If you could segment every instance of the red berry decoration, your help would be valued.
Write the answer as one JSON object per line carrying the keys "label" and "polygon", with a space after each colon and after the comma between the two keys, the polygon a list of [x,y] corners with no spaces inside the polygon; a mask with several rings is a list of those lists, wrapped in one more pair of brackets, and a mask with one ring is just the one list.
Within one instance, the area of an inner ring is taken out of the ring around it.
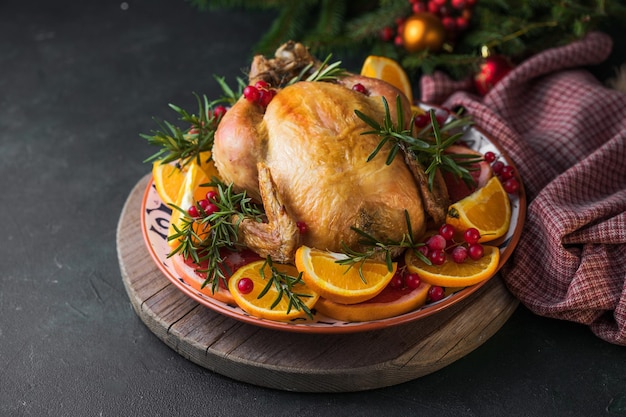
{"label": "red berry decoration", "polygon": [[442,236],[438,234],[432,236],[427,240],[426,244],[428,248],[431,252],[434,251],[442,251],[446,248],[447,244],[447,239]]}
{"label": "red berry decoration", "polygon": [[402,289],[404,286],[404,280],[403,271],[399,269],[396,271],[389,284],[390,287],[396,289]]}
{"label": "red berry decoration", "polygon": [[501,172],[504,167],[505,166],[503,162],[499,161],[495,161],[492,165],[492,169],[493,171],[496,175],[500,175]]}
{"label": "red berry decoration", "polygon": [[507,179],[503,184],[503,187],[506,192],[510,194],[514,194],[518,192],[520,186],[518,180],[515,178],[509,178],[511,179]]}
{"label": "red berry decoration", "polygon": [[412,9],[413,13],[417,13],[426,12],[427,10],[427,8],[426,4],[420,1],[416,2],[413,2]]}
{"label": "red berry decoration", "polygon": [[475,228],[468,228],[464,233],[463,237],[465,241],[466,242],[471,245],[478,242],[481,236],[480,237],[480,232]]}
{"label": "red berry decoration", "polygon": [[421,253],[424,257],[428,258],[430,252],[428,246],[427,246],[424,244],[423,246],[419,246],[417,249],[417,251]]}
{"label": "red berry decoration", "polygon": [[507,165],[502,168],[502,169],[499,174],[499,175],[502,180],[507,180],[514,177],[515,173],[515,172],[514,168],[508,165]]}
{"label": "red berry decoration", "polygon": [[260,94],[258,101],[259,104],[264,107],[267,107],[275,95],[276,94],[275,90],[259,90],[259,94]]}
{"label": "red berry decoration", "polygon": [[199,213],[197,207],[194,205],[193,205],[189,207],[187,211],[188,215],[194,218],[195,218],[199,217]]}
{"label": "red berry decoration", "polygon": [[446,257],[445,252],[442,250],[434,250],[429,252],[429,260],[435,265],[441,265],[445,263]]}
{"label": "red berry decoration", "polygon": [[249,85],[244,88],[243,93],[244,98],[250,102],[257,103],[263,107],[267,107],[267,106],[276,94],[276,90],[271,89],[268,83],[261,80],[256,82],[254,86]]}
{"label": "red berry decoration", "polygon": [[415,126],[420,129],[426,127],[430,122],[430,118],[428,115],[424,114],[420,114],[415,116],[414,121]]}
{"label": "red berry decoration", "polygon": [[445,297],[445,292],[442,286],[431,286],[431,287],[428,292],[428,298],[430,302],[434,302],[439,301]]}
{"label": "red berry decoration", "polygon": [[300,235],[301,234],[306,234],[308,231],[308,227],[306,223],[302,221],[297,221],[296,224],[297,228],[298,227]]}
{"label": "red berry decoration", "polygon": [[198,202],[198,204],[203,211],[206,216],[209,216],[218,211],[219,211],[219,208],[208,200],[207,199],[203,199]]}
{"label": "red berry decoration", "polygon": [[256,102],[259,100],[260,94],[259,89],[253,86],[246,86],[243,91],[243,96],[250,102]]}
{"label": "red berry decoration", "polygon": [[479,71],[474,78],[474,84],[476,89],[481,95],[485,95],[503,78],[512,70],[513,66],[505,57],[498,55],[491,55],[484,59]]}
{"label": "red berry decoration", "polygon": [[454,262],[457,263],[464,263],[468,256],[468,250],[466,247],[462,246],[456,246],[452,251],[451,256]]}
{"label": "red berry decoration", "polygon": [[446,122],[449,117],[451,112],[448,109],[442,108],[435,110],[435,117],[437,121],[437,122],[441,127]]}
{"label": "red berry decoration", "polygon": [[439,231],[439,235],[441,235],[444,239],[448,241],[454,238],[455,230],[453,226],[448,224],[444,224],[440,227]]}
{"label": "red berry decoration", "polygon": [[394,30],[390,27],[386,27],[381,30],[380,36],[382,41],[384,42],[388,42],[392,40],[394,36]]}
{"label": "red berry decoration", "polygon": [[217,199],[219,195],[217,191],[211,190],[206,193],[206,200],[211,201],[217,201]]}
{"label": "red berry decoration", "polygon": [[452,7],[453,7],[457,9],[464,9],[467,5],[467,1],[465,0],[453,0],[451,1]]}
{"label": "red berry decoration", "polygon": [[362,94],[367,94],[368,92],[368,91],[363,84],[359,83],[357,83],[353,85],[352,90]]}
{"label": "red berry decoration", "polygon": [[221,119],[227,111],[227,108],[223,105],[217,105],[213,111],[213,114],[214,118],[219,119]]}
{"label": "red berry decoration", "polygon": [[269,89],[270,86],[269,85],[266,81],[260,80],[255,83],[255,87],[259,90],[265,90]]}
{"label": "red berry decoration", "polygon": [[249,293],[253,290],[254,286],[253,280],[247,277],[242,277],[237,283],[237,287],[238,291],[242,294],[247,294]]}
{"label": "red berry decoration", "polygon": [[474,243],[469,245],[468,250],[468,255],[471,259],[476,260],[481,259],[484,253],[484,249],[482,245],[478,243]]}
{"label": "red berry decoration", "polygon": [[410,289],[415,289],[419,287],[421,283],[421,280],[418,274],[414,273],[409,273],[405,276],[404,281],[406,286]]}
{"label": "red berry decoration", "polygon": [[484,154],[484,159],[486,162],[491,164],[492,163],[496,161],[496,154],[493,152],[489,151]]}

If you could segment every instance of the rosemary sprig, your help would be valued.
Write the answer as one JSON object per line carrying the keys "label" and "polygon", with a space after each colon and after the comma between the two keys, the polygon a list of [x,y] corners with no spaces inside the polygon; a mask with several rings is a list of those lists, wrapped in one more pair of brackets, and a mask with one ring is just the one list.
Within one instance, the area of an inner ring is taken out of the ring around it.
{"label": "rosemary sprig", "polygon": [[147,134],[139,134],[142,138],[146,139],[150,144],[160,147],[159,151],[147,158],[144,162],[151,162],[159,159],[164,163],[177,162],[183,167],[195,159],[200,163],[200,153],[211,150],[214,142],[214,135],[220,120],[220,116],[215,116],[214,109],[219,105],[233,105],[241,96],[245,83],[241,78],[237,78],[238,87],[236,91],[230,88],[223,77],[213,76],[223,91],[223,96],[215,100],[209,101],[206,95],[200,96],[194,93],[197,103],[197,113],[191,113],[176,105],[169,104],[170,108],[178,114],[178,120],[186,125],[182,128],[170,122],[155,120],[160,129]]}
{"label": "rosemary sprig", "polygon": [[148,158],[143,162],[151,162],[159,159],[164,163],[176,161],[183,166],[200,157],[200,153],[212,149],[216,124],[213,112],[209,110],[213,104],[205,96],[201,97],[196,94],[198,106],[198,114],[193,114],[173,104],[168,104],[179,116],[179,120],[185,122],[187,127],[183,129],[167,121],[156,121],[161,130],[153,131],[151,135],[145,134],[139,134],[142,138],[146,139],[150,144],[160,147],[160,150]]}
{"label": "rosemary sprig", "polygon": [[350,248],[342,242],[342,252],[346,257],[335,262],[341,265],[347,265],[351,267],[359,264],[359,273],[361,278],[365,283],[365,279],[362,272],[362,267],[366,261],[383,256],[389,272],[393,270],[393,254],[397,249],[413,250],[416,256],[429,265],[433,263],[418,249],[426,244],[422,242],[416,242],[412,232],[410,217],[407,210],[405,210],[405,219],[407,228],[407,232],[403,234],[401,241],[390,240],[382,241],[368,233],[356,227],[351,227],[361,238],[358,243],[367,248],[362,252],[354,250]]}
{"label": "rosemary sprig", "polygon": [[397,96],[396,103],[396,113],[397,123],[393,123],[388,103],[385,97],[382,98],[385,114],[382,125],[372,118],[366,115],[358,109],[354,110],[355,114],[374,129],[362,133],[362,135],[373,134],[380,136],[381,140],[376,147],[370,154],[367,159],[369,163],[380,151],[387,142],[391,141],[391,149],[386,161],[387,165],[391,164],[403,144],[407,146],[412,150],[423,149],[427,149],[432,145],[421,139],[414,137],[413,130],[414,123],[412,119],[409,124],[409,128],[404,130],[404,113],[402,110],[402,102],[400,96]]}
{"label": "rosemary sprig", "polygon": [[468,184],[474,184],[474,180],[470,173],[471,165],[482,160],[482,157],[469,154],[451,154],[445,153],[446,149],[458,141],[463,135],[464,129],[472,123],[470,117],[454,118],[451,122],[439,125],[433,108],[429,112],[431,123],[418,132],[414,132],[414,117],[410,120],[408,128],[404,128],[404,113],[399,95],[396,100],[396,117],[397,123],[393,122],[386,97],[382,97],[385,113],[382,124],[360,111],[355,109],[355,114],[373,129],[362,133],[363,135],[372,134],[377,135],[381,138],[378,144],[368,157],[368,161],[372,160],[381,150],[386,143],[391,143],[391,148],[386,160],[387,165],[391,164],[400,150],[405,151],[414,156],[424,167],[429,180],[429,186],[432,190],[436,173],[438,169],[452,172]]}
{"label": "rosemary sprig", "polygon": [[237,89],[235,90],[232,89],[225,80],[225,77],[218,76],[214,75],[214,78],[221,88],[223,93],[223,95],[220,99],[216,100],[216,103],[222,103],[228,105],[233,105],[242,97],[243,91],[247,84],[243,78],[239,77],[236,78],[237,84]]}
{"label": "rosemary sprig", "polygon": [[332,55],[328,55],[322,63],[314,72],[307,76],[306,75],[313,68],[313,62],[306,65],[297,76],[291,79],[287,84],[290,85],[300,81],[332,81],[346,74],[346,70],[340,67],[342,61],[338,61],[328,64]]}
{"label": "rosemary sprig", "polygon": [[[259,299],[266,295],[272,286],[277,290],[278,294],[271,306],[272,309],[279,304],[283,297],[286,297],[288,301],[287,314],[293,309],[299,311],[304,311],[310,319],[313,317],[312,312],[303,300],[303,298],[310,298],[311,294],[306,294],[294,292],[294,286],[303,283],[301,271],[296,277],[280,271],[274,265],[269,255],[260,269],[260,274],[263,279],[267,280],[267,284],[257,297]],[[271,271],[271,277],[265,277],[265,268],[267,265]]]}
{"label": "rosemary sprig", "polygon": [[[220,197],[211,202],[217,206],[218,210],[207,216],[192,218],[185,209],[172,205],[174,209],[181,211],[183,219],[181,229],[174,225],[175,233],[167,237],[168,241],[175,240],[180,240],[180,244],[167,256],[170,257],[176,254],[180,254],[186,259],[191,258],[196,264],[200,264],[204,261],[208,262],[207,269],[198,271],[207,274],[203,287],[210,284],[213,292],[217,290],[220,279],[226,282],[226,274],[230,275],[233,271],[224,271],[222,250],[236,250],[244,246],[238,242],[238,230],[240,222],[245,218],[261,222],[264,214],[263,210],[248,197],[245,192],[239,193],[234,193],[232,184],[227,186],[222,182],[213,177],[212,182],[206,185],[216,188]],[[199,212],[203,213],[202,207],[195,205]],[[203,231],[208,229],[208,233],[200,233],[197,231]]]}

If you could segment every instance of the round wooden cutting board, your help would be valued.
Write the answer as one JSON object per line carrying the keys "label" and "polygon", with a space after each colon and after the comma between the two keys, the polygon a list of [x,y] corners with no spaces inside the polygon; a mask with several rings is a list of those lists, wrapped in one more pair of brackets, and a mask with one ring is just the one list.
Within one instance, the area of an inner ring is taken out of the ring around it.
{"label": "round wooden cutting board", "polygon": [[507,290],[500,276],[496,276],[467,298],[439,312],[416,321],[379,330],[345,334],[317,334],[295,333],[257,327],[222,315],[190,299],[173,285],[156,266],[143,240],[140,221],[142,198],[150,177],[146,176],[134,188],[127,199],[119,220],[117,231],[117,249],[122,277],[131,302],[138,316],[155,335],[182,356],[205,368],[240,381],[270,388],[302,392],[344,392],[370,390],[402,383],[434,372],[465,356],[490,338],[509,319],[519,303]]}

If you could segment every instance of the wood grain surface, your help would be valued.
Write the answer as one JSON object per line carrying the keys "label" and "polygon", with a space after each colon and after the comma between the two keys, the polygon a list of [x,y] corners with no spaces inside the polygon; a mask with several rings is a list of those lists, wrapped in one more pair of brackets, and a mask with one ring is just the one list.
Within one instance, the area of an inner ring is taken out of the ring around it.
{"label": "wood grain surface", "polygon": [[435,314],[414,322],[374,331],[346,334],[316,334],[294,333],[262,328],[226,317],[199,304],[180,292],[160,271],[149,254],[141,232],[140,213],[143,194],[149,180],[147,175],[132,190],[122,210],[117,229],[117,246],[120,269],[129,298],[138,316],[153,333],[174,350],[187,359],[209,370],[243,382],[276,389],[303,392],[344,392],[368,390],[394,385],[432,373],[463,357],[489,339],[509,319],[519,303],[508,291],[498,274],[478,291],[460,302]]}

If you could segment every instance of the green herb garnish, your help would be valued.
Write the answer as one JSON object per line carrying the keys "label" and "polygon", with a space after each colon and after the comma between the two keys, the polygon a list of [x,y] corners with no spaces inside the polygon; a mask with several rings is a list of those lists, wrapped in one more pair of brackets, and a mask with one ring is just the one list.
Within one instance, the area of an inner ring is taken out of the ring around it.
{"label": "green herb garnish", "polygon": [[382,124],[360,111],[355,109],[355,114],[373,129],[362,133],[363,135],[372,134],[377,135],[381,138],[378,144],[369,156],[368,161],[372,160],[381,150],[385,144],[390,143],[391,147],[386,160],[387,165],[391,164],[400,150],[416,158],[425,169],[428,180],[429,188],[432,190],[437,170],[447,171],[451,172],[470,185],[476,184],[470,172],[472,164],[482,161],[482,157],[470,154],[454,154],[445,152],[449,147],[457,142],[464,134],[464,129],[472,123],[470,117],[454,118],[451,122],[440,125],[436,118],[434,109],[429,110],[431,123],[418,132],[414,132],[414,117],[410,120],[408,128],[404,128],[404,115],[401,99],[398,95],[396,102],[396,117],[397,123],[393,122],[387,100],[382,97],[385,113]]}
{"label": "green herb garnish", "polygon": [[413,250],[416,256],[430,266],[431,262],[419,249],[424,243],[415,241],[412,231],[411,221],[408,213],[405,209],[405,216],[407,232],[403,234],[402,239],[398,241],[389,240],[383,241],[360,229],[355,227],[351,227],[360,237],[359,244],[367,249],[361,252],[350,248],[342,242],[342,251],[346,256],[346,258],[337,260],[336,263],[343,265],[347,265],[351,267],[359,264],[359,273],[362,280],[365,281],[362,271],[363,264],[368,260],[378,258],[384,258],[388,271],[393,271],[393,254],[398,250]]}
{"label": "green herb garnish", "polygon": [[[260,274],[263,279],[267,279],[267,284],[258,296],[259,299],[266,295],[270,288],[274,286],[278,293],[277,297],[271,306],[272,310],[285,296],[288,300],[287,315],[293,309],[305,312],[310,319],[314,316],[302,298],[308,298],[312,295],[294,292],[294,285],[303,284],[302,275],[302,271],[295,277],[280,271],[274,267],[273,262],[268,255],[260,270]],[[269,267],[272,273],[268,280],[265,276],[265,266]]]}

